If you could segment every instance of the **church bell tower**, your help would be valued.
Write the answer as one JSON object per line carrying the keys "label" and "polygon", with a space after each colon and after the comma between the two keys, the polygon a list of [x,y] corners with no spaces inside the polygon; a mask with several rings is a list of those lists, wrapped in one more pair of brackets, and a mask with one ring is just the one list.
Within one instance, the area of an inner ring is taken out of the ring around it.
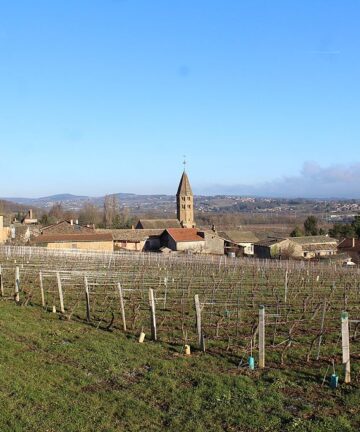
{"label": "church bell tower", "polygon": [[176,196],[177,200],[177,217],[179,221],[184,228],[191,228],[195,227],[194,214],[194,200],[192,191],[187,173],[184,169],[179,185]]}

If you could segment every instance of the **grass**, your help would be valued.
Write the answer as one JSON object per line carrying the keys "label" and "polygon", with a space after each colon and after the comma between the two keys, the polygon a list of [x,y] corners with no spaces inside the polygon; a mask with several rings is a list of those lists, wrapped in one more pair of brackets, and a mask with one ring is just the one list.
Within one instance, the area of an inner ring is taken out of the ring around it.
{"label": "grass", "polygon": [[[0,431],[7,431],[157,431],[162,430],[181,431],[355,431],[360,429],[360,390],[358,381],[349,386],[341,385],[335,391],[320,385],[327,365],[297,363],[287,367],[250,371],[245,368],[238,368],[234,360],[227,356],[203,354],[195,351],[191,357],[185,357],[180,346],[149,342],[139,345],[134,337],[120,332],[106,332],[84,324],[62,320],[55,314],[47,313],[36,307],[20,307],[3,301],[0,305]],[[354,362],[355,375],[359,370]]]}

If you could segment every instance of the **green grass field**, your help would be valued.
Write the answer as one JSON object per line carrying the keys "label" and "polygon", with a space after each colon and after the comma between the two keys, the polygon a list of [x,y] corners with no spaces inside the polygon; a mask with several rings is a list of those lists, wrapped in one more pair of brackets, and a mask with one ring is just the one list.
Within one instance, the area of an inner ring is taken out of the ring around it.
{"label": "green grass field", "polygon": [[195,351],[190,358],[182,355],[182,347],[150,342],[139,344],[133,336],[127,336],[119,331],[108,332],[83,324],[59,319],[58,315],[45,312],[36,307],[20,307],[8,302],[0,302],[0,431],[135,431],[151,430],[196,431],[357,431],[360,427],[360,389],[357,375],[350,386],[340,385],[337,390],[331,390],[327,384],[321,385],[325,369],[314,363],[252,371],[237,367],[236,360],[230,356],[204,354]]}

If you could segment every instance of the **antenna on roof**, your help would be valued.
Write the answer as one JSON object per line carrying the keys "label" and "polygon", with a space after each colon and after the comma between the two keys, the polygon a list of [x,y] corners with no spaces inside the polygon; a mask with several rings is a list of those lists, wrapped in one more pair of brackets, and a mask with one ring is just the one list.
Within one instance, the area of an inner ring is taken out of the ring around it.
{"label": "antenna on roof", "polygon": [[186,163],[187,163],[186,159],[186,155],[183,155],[184,161],[183,159],[184,171],[185,173],[186,167]]}

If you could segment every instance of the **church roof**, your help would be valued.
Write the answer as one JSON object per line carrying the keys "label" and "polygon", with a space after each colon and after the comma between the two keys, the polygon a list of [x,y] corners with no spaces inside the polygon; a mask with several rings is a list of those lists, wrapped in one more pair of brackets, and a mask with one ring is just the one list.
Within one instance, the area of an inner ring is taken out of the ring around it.
{"label": "church roof", "polygon": [[111,233],[115,241],[119,241],[138,242],[145,241],[151,237],[159,237],[164,231],[164,229],[97,229],[96,232],[104,234]]}
{"label": "church roof", "polygon": [[163,230],[167,228],[179,228],[181,227],[180,223],[178,219],[140,219],[136,225],[136,229],[161,229]]}
{"label": "church roof", "polygon": [[193,195],[193,194],[189,180],[187,175],[185,171],[184,171],[180,181],[179,186],[177,191],[177,195],[184,195],[188,196],[189,195]]}

